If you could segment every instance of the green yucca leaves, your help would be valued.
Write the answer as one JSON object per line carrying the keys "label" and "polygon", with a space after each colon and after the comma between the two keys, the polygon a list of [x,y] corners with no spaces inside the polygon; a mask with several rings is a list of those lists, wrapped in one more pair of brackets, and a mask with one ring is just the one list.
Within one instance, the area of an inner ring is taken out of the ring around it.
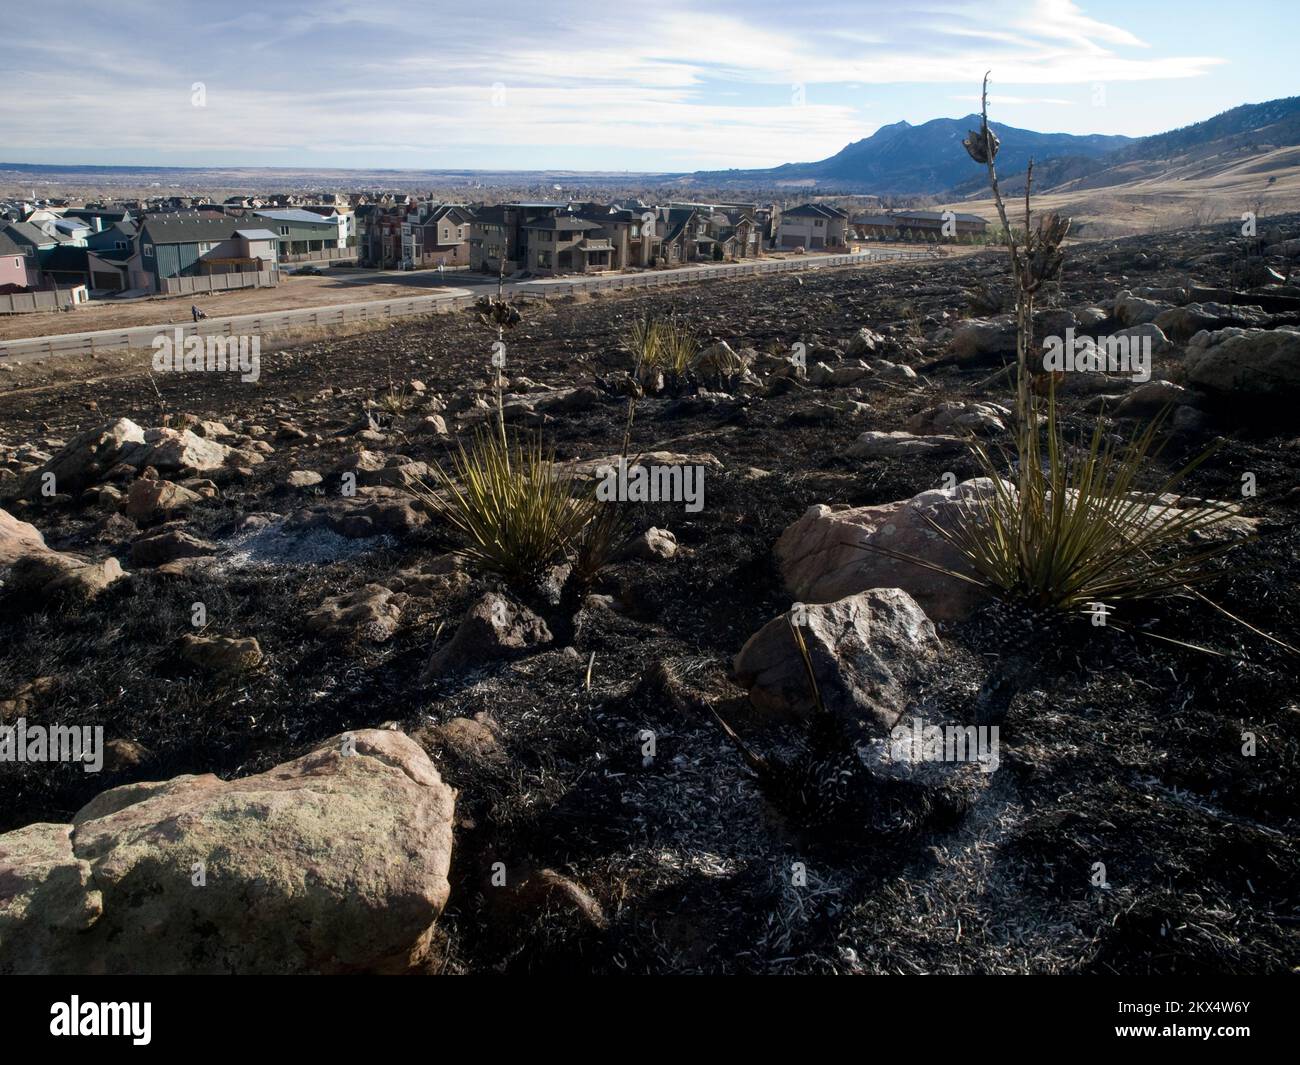
{"label": "green yucca leaves", "polygon": [[648,374],[659,372],[672,384],[678,383],[697,367],[701,347],[698,336],[689,325],[673,317],[658,319],[647,317],[634,322],[625,340],[635,359],[637,377],[643,381]]}
{"label": "green yucca leaves", "polygon": [[544,448],[540,437],[522,433],[511,441],[501,426],[495,432],[481,427],[468,446],[458,443],[450,472],[435,464],[433,471],[434,486],[418,484],[411,490],[437,516],[447,523],[460,553],[517,586],[534,586],[551,566],[563,560],[578,542],[600,506],[592,490],[580,489],[575,476],[554,464],[554,451]]}
{"label": "green yucca leaves", "polygon": [[1028,426],[1019,431],[1014,481],[1007,480],[990,450],[977,440],[971,445],[983,475],[992,482],[988,492],[963,499],[953,520],[929,522],[965,559],[975,576],[887,550],[882,552],[980,585],[997,595],[1037,608],[1080,609],[1092,604],[1156,598],[1213,576],[1208,561],[1233,549],[1237,543],[1222,540],[1198,547],[1197,541],[1232,514],[1214,503],[1180,508],[1166,501],[1184,479],[1213,453],[1213,447],[1165,478],[1154,492],[1140,491],[1140,480],[1160,451],[1155,442],[1166,416],[1157,417],[1119,446],[1108,437],[1099,418],[1087,446],[1070,454],[1058,419],[1054,389],[1048,396],[1045,429],[1040,436],[1037,402],[1032,400]]}

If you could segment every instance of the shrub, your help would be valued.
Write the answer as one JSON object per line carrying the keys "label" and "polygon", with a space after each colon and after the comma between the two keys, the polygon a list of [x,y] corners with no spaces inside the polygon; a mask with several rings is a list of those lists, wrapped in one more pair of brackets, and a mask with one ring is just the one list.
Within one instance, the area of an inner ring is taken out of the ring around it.
{"label": "shrub", "polygon": [[[1139,481],[1161,449],[1155,444],[1164,416],[1135,431],[1127,442],[1117,446],[1097,422],[1088,445],[1069,455],[1052,388],[1046,402],[1045,457],[1038,431],[1025,434],[1013,483],[1004,479],[998,463],[983,443],[972,444],[983,474],[993,480],[993,491],[965,502],[957,521],[946,527],[934,522],[936,530],[958,550],[979,575],[975,581],[998,595],[1036,608],[1079,609],[1096,602],[1109,603],[1157,597],[1210,577],[1207,561],[1237,546],[1227,541],[1193,550],[1190,539],[1222,521],[1229,512],[1216,506],[1177,509],[1161,500],[1210,455],[1209,450],[1165,478],[1153,494],[1140,491]],[[1037,414],[1038,400],[1031,400],[1032,413]]]}
{"label": "shrub", "polygon": [[554,451],[545,448],[539,436],[523,434],[510,441],[502,426],[495,431],[480,428],[468,447],[458,442],[450,473],[435,463],[432,486],[421,483],[411,487],[414,494],[448,526],[459,553],[518,587],[531,589],[540,583],[549,568],[569,555],[600,506],[592,490],[580,489],[574,476],[554,464]]}

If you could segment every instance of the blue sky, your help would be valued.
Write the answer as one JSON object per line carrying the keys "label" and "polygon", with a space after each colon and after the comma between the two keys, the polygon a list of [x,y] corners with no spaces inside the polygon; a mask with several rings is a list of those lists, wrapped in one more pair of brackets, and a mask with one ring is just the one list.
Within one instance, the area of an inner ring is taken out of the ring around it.
{"label": "blue sky", "polygon": [[1189,124],[1238,104],[1300,94],[1295,57],[1300,3],[1269,0],[1237,5],[1205,0],[983,0],[979,2],[668,0],[624,9],[590,0],[466,3],[317,0],[313,3],[114,0],[112,4],[43,0],[4,12],[6,91],[0,95],[0,161],[134,165],[655,170],[766,166],[822,158],[885,124],[967,114],[976,109],[980,74],[993,69],[993,118],[1043,131],[1140,135]]}

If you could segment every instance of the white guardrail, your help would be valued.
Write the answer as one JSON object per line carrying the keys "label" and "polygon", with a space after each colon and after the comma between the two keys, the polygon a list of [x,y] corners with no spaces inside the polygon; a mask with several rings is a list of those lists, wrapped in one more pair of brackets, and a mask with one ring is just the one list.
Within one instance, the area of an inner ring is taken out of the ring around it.
{"label": "white guardrail", "polygon": [[[149,347],[156,336],[181,330],[183,336],[221,335],[226,336],[257,335],[298,327],[324,327],[432,313],[447,313],[473,307],[477,295],[437,295],[226,317],[194,323],[138,326],[121,329],[0,341],[0,358],[53,356]],[[516,294],[547,299],[594,291],[626,290],[764,274],[803,271],[880,261],[934,258],[930,252],[871,251],[851,254],[713,265],[627,275],[602,276],[564,281],[539,281],[520,284],[513,289]]]}

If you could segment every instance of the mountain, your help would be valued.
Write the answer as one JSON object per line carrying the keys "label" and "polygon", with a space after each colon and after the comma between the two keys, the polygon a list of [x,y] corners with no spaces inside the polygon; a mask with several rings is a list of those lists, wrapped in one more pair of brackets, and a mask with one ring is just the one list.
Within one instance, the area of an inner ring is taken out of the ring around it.
{"label": "mountain", "polygon": [[[1137,182],[1206,180],[1250,168],[1284,171],[1295,164],[1296,152],[1289,150],[1300,146],[1300,96],[1253,104],[1242,105],[1198,123],[1163,133],[1137,139],[1111,153],[1090,159],[1069,156],[1035,161],[1034,187],[1038,192],[1105,189]],[[1009,166],[1000,152],[998,167],[1004,194],[1013,195],[1023,191],[1024,165]],[[985,196],[987,189],[984,173],[968,174],[965,180],[948,191],[950,196]]]}
{"label": "mountain", "polygon": [[[861,191],[887,195],[915,195],[940,193],[970,179],[973,164],[961,144],[968,131],[979,127],[979,115],[956,119],[935,119],[916,126],[904,121],[882,127],[869,137],[850,144],[835,155],[817,162],[787,164],[766,170],[733,170],[695,173],[690,182],[715,186],[808,186],[823,191]],[[1002,145],[997,162],[1012,173],[1026,168],[1029,159],[1042,160],[1066,156],[1093,159],[1106,156],[1132,143],[1131,137],[1042,133],[990,122]]]}

